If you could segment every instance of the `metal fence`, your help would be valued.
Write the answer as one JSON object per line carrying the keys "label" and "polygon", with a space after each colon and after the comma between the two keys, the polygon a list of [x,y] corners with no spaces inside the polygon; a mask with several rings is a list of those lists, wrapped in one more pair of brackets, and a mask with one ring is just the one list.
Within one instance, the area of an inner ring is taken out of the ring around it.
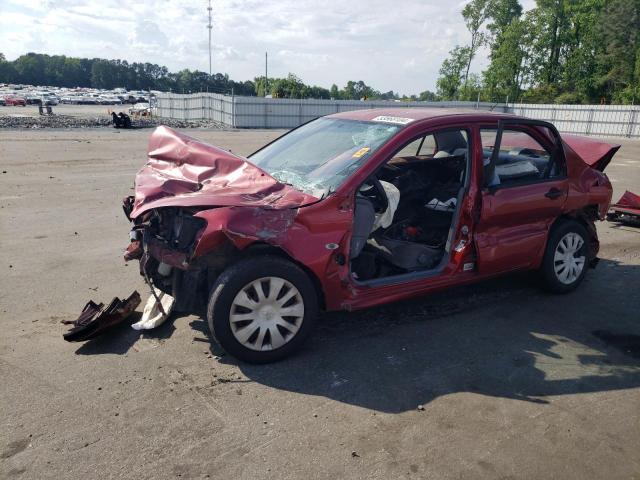
{"label": "metal fence", "polygon": [[320,116],[346,111],[376,108],[415,108],[419,107],[454,108],[454,107],[512,113],[536,119],[551,121],[562,133],[572,133],[584,135],[640,138],[640,106],[604,105],[575,105],[499,104],[480,102],[410,102],[376,101],[323,100],[305,99],[273,99],[257,97],[247,97],[209,93],[197,93],[195,94],[161,94],[157,95],[156,114],[161,117],[183,120],[210,120],[219,122],[231,127],[242,128],[292,128]]}
{"label": "metal fence", "polygon": [[156,95],[155,116],[180,120],[192,121],[209,120],[219,122],[228,126],[235,126],[234,117],[234,96],[212,93],[180,94],[168,94],[164,93]]}
{"label": "metal fence", "polygon": [[457,107],[504,111],[503,106],[486,103],[464,102],[405,102],[383,101],[367,101],[296,99],[273,99],[257,97],[234,97],[235,111],[235,126],[242,128],[291,128],[321,116],[347,111],[378,108],[412,108],[425,107],[450,108]]}
{"label": "metal fence", "polygon": [[583,135],[640,138],[640,107],[629,105],[566,105],[544,104],[509,104],[509,112],[535,119],[545,120],[553,123],[560,132]]}

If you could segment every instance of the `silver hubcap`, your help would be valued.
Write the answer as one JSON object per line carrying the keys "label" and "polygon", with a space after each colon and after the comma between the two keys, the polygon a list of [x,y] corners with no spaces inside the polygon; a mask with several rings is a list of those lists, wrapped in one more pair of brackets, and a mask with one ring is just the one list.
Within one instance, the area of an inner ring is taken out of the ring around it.
{"label": "silver hubcap", "polygon": [[563,236],[557,246],[554,257],[554,265],[555,273],[559,281],[564,284],[571,284],[577,280],[582,272],[585,264],[585,255],[578,255],[584,242],[579,234],[571,232]]}
{"label": "silver hubcap", "polygon": [[239,291],[233,301],[229,318],[233,335],[244,346],[252,350],[265,351],[277,349],[287,343],[294,338],[302,324],[304,313],[304,305],[302,296],[297,288],[289,282],[279,277],[263,277],[248,284]]}

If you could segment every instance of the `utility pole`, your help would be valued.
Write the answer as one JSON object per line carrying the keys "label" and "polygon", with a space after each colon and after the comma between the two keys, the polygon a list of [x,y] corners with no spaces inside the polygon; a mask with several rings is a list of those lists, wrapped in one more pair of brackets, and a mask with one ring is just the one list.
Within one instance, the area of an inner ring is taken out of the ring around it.
{"label": "utility pole", "polygon": [[268,93],[268,54],[269,53],[265,52],[265,87],[264,96],[267,97]]}
{"label": "utility pole", "polygon": [[212,13],[211,0],[208,0],[208,26],[207,24],[208,31],[208,40],[209,62],[209,76],[213,75],[212,74],[212,46],[211,42],[212,36]]}

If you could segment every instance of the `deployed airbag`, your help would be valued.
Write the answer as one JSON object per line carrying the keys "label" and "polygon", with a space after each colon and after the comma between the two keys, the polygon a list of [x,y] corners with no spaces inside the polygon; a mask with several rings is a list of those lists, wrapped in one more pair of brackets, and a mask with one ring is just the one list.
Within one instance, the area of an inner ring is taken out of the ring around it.
{"label": "deployed airbag", "polygon": [[385,181],[380,181],[388,200],[388,206],[386,210],[380,214],[376,214],[374,223],[371,232],[376,230],[381,227],[383,228],[387,228],[391,225],[400,200],[400,190],[394,185]]}
{"label": "deployed airbag", "polygon": [[175,304],[175,298],[168,294],[152,286],[156,292],[150,296],[144,308],[141,320],[131,325],[134,330],[141,330],[152,329],[164,323],[170,316]]}

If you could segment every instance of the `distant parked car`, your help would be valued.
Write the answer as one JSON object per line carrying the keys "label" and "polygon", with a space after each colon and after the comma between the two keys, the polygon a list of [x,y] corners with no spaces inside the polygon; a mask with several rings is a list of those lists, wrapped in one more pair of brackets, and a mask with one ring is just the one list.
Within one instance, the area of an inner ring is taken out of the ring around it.
{"label": "distant parked car", "polygon": [[100,103],[104,105],[114,105],[121,104],[122,100],[118,97],[113,95],[103,95],[99,97]]}
{"label": "distant parked car", "polygon": [[99,100],[98,97],[91,95],[83,95],[80,100],[79,104],[94,105],[99,104]]}
{"label": "distant parked car", "polygon": [[8,106],[26,106],[27,103],[25,98],[24,97],[12,96],[8,96],[3,100],[5,100],[5,104]]}
{"label": "distant parked car", "polygon": [[6,104],[5,100],[3,99],[5,98],[0,97],[0,104],[1,106],[5,106]]}
{"label": "distant parked car", "polygon": [[25,100],[28,105],[39,105],[42,103],[41,98],[37,95],[30,93],[28,93],[24,95]]}
{"label": "distant parked car", "polygon": [[40,104],[47,106],[48,105],[52,105],[54,106],[59,104],[59,100],[58,97],[53,94],[49,93],[44,93],[40,95]]}
{"label": "distant parked car", "polygon": [[60,103],[65,104],[77,104],[79,101],[79,97],[75,96],[67,95],[69,96],[65,96],[61,97],[60,102]]}
{"label": "distant parked car", "polygon": [[138,115],[143,116],[149,115],[150,111],[150,108],[148,103],[136,103],[136,104],[129,108],[129,114],[134,114]]}

